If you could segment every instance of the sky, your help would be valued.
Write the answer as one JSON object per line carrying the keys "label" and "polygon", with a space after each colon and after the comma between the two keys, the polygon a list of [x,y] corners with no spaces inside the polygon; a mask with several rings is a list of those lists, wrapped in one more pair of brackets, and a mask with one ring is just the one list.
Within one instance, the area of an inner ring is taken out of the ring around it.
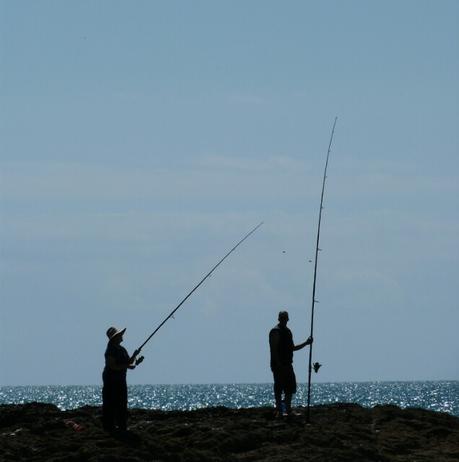
{"label": "sky", "polygon": [[[309,336],[314,253],[323,169],[333,120],[338,117],[326,184],[318,266],[313,358],[324,366],[312,379],[317,382],[400,380],[459,380],[458,324],[459,237],[459,3],[455,1],[218,1],[0,1],[0,385],[101,384],[107,327],[127,328],[123,345],[132,352],[240,238],[261,221],[265,224],[233,253],[144,347],[145,362],[129,374],[128,383],[229,383],[270,382],[268,331],[277,323],[277,311],[287,309],[296,344]],[[308,348],[295,353],[294,365],[298,381],[307,381]]]}

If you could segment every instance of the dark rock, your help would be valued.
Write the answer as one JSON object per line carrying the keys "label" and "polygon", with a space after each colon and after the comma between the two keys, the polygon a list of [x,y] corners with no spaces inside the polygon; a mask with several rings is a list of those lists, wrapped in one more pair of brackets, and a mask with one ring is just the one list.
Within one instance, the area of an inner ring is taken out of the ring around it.
{"label": "dark rock", "polygon": [[307,424],[305,409],[296,409],[298,415],[288,419],[275,419],[271,408],[233,410],[220,407],[183,412],[175,411],[170,412],[136,409],[130,411],[130,430],[124,433],[106,434],[101,427],[101,408],[87,406],[72,411],[60,411],[56,406],[40,403],[29,404],[0,406],[0,461],[28,461],[35,462],[50,461],[99,462],[104,461],[159,462],[280,461],[378,462],[429,460],[438,462],[457,461],[459,452],[459,418],[450,415],[419,409],[401,409],[395,406],[378,406],[371,409],[352,404],[336,404],[311,408],[311,422]]}

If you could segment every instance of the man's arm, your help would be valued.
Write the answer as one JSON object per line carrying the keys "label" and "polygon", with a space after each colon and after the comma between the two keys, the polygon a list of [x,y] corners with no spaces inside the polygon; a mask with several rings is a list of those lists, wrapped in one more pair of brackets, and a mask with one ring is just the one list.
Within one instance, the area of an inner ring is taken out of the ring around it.
{"label": "man's arm", "polygon": [[107,356],[107,364],[109,368],[110,369],[114,371],[122,371],[127,369],[128,365],[129,364],[121,364],[117,361],[115,357],[111,356]]}
{"label": "man's arm", "polygon": [[279,350],[279,333],[275,330],[274,330],[270,332],[269,339],[271,354],[271,356],[272,366],[276,367],[276,366],[280,365]]}
{"label": "man's arm", "polygon": [[140,353],[140,349],[136,349],[133,353],[133,355],[129,358],[127,368],[130,369],[135,369],[137,363],[136,359],[139,353]]}
{"label": "man's arm", "polygon": [[132,356],[128,358],[128,362],[121,362],[114,357],[109,355],[108,357],[107,355],[107,360],[109,368],[115,371],[122,371],[128,369],[134,369],[136,366],[136,358],[140,351],[141,350],[135,350]]}
{"label": "man's arm", "polygon": [[312,336],[311,338],[310,336],[306,341],[293,347],[293,350],[296,351],[297,351],[303,348],[308,345],[312,344],[313,340]]}

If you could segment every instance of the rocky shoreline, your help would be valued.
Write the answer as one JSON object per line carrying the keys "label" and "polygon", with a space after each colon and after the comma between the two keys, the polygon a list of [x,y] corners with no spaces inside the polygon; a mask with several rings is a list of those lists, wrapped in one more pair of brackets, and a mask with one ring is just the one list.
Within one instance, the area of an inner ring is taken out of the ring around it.
{"label": "rocky shoreline", "polygon": [[87,407],[62,412],[52,404],[32,403],[20,405],[0,405],[0,461],[94,462],[99,461],[157,462],[180,461],[186,462],[227,461],[347,461],[351,462],[378,461],[442,462],[459,460],[459,418],[447,414],[418,409],[401,409],[395,406],[379,406],[367,408],[352,404],[341,404],[318,406],[311,409],[311,424],[307,424],[305,408],[298,408],[292,418],[274,418],[272,408],[241,409],[237,410],[220,407],[189,411],[163,411],[131,409],[128,434],[108,435],[103,431],[100,420],[101,408]]}

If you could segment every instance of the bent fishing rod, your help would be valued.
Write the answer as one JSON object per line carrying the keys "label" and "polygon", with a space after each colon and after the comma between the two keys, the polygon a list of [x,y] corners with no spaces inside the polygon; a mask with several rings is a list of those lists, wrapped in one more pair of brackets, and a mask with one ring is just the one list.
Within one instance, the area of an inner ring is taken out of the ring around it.
{"label": "bent fishing rod", "polygon": [[[337,118],[335,117],[329,142],[323,177],[320,203],[316,242],[315,257],[313,281],[311,314],[310,337],[313,338],[314,320],[314,311],[317,301],[315,297],[316,291],[316,285],[318,262],[318,256],[320,249],[319,245],[320,243],[320,239],[321,221],[322,215],[325,186],[327,175],[327,171],[331,149]],[[312,364],[312,350],[313,344],[311,342],[309,352],[308,381],[307,417],[307,422],[310,422],[310,411],[311,389],[311,376],[313,367],[316,373],[320,367],[319,363]]]}
{"label": "bent fishing rod", "polygon": [[158,326],[142,344],[136,351],[139,353],[146,344],[160,329],[175,313],[185,302],[204,282],[231,253],[235,251],[237,247],[238,247],[259,228],[264,224],[261,222],[242,238],[231,250],[226,253],[224,257],[219,260],[212,268],[201,280],[186,296],[171,312]]}

